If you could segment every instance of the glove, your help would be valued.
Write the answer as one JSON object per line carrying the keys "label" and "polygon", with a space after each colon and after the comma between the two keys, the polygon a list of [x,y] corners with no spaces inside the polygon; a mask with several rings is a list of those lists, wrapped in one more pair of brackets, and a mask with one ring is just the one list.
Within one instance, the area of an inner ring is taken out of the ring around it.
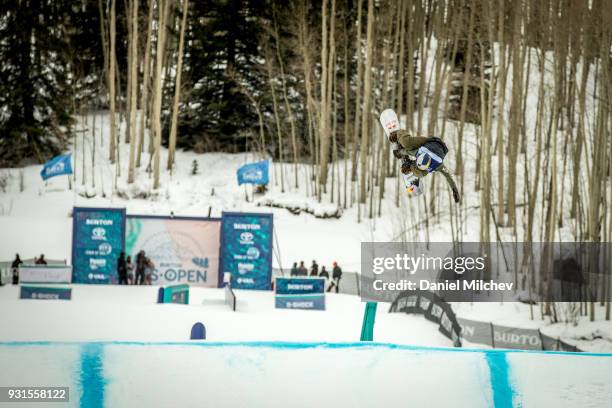
{"label": "glove", "polygon": [[453,189],[452,192],[453,192],[453,196],[455,203],[460,203],[461,201],[461,197],[458,190],[457,189]]}
{"label": "glove", "polygon": [[401,165],[401,171],[403,174],[407,174],[411,173],[411,163],[408,161],[403,161]]}
{"label": "glove", "polygon": [[392,143],[397,143],[398,141],[397,131],[393,132],[389,135],[389,141]]}

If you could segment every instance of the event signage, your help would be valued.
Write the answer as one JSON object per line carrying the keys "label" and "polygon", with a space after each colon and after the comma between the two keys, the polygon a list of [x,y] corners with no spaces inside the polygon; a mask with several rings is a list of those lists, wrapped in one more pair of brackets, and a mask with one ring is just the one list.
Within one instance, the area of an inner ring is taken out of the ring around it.
{"label": "event signage", "polygon": [[219,287],[219,260],[221,225],[221,220],[216,218],[174,217],[134,215],[128,215],[126,231],[126,255],[132,256],[132,261],[136,263],[138,253],[142,250],[145,256],[151,260],[153,265],[151,273],[152,284],[167,285],[185,284],[210,287]]}
{"label": "event signage", "polygon": [[222,216],[222,240],[221,273],[229,272],[231,276],[231,285],[233,289],[271,290],[272,258],[273,219],[273,214],[245,213],[228,213],[224,212]]}
{"label": "event signage", "polygon": [[189,285],[183,284],[179,285],[169,286],[163,288],[163,303],[189,304]]}
{"label": "event signage", "polygon": [[246,184],[255,184],[264,185],[268,184],[269,180],[269,163],[268,159],[263,161],[246,164],[240,167],[237,171],[237,179],[239,185]]}
{"label": "event signage", "polygon": [[117,260],[124,247],[125,231],[125,209],[101,208],[91,208],[75,207],[73,211],[73,244],[72,251],[73,283],[102,284],[117,283],[118,279],[117,268]]}
{"label": "event signage", "polygon": [[22,285],[20,288],[20,299],[54,300],[71,300],[71,288],[53,287],[32,286]]}
{"label": "event signage", "polygon": [[71,162],[71,154],[60,155],[55,157],[45,163],[40,173],[43,180],[45,181],[53,177],[63,175],[69,175],[73,173]]}
{"label": "event signage", "polygon": [[325,310],[325,279],[321,278],[277,278],[275,288],[275,308],[292,309],[321,310]]}
{"label": "event signage", "polygon": [[63,265],[21,265],[19,268],[19,279],[21,283],[57,283],[64,284],[71,283],[72,275],[72,270],[71,266]]}

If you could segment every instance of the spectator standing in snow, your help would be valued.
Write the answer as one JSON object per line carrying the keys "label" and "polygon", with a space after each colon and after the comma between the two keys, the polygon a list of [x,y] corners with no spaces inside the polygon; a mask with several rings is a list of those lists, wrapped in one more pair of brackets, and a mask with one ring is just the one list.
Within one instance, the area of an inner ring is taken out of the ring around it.
{"label": "spectator standing in snow", "polygon": [[136,268],[135,285],[140,285],[144,284],[145,276],[146,259],[144,250],[142,250],[137,254],[136,261]]}
{"label": "spectator standing in snow", "polygon": [[151,259],[147,257],[145,257],[145,284],[148,285],[152,285],[152,276],[153,270],[155,266]]}
{"label": "spectator standing in snow", "polygon": [[320,279],[321,278],[325,278],[327,280],[329,279],[329,275],[328,271],[327,271],[325,266],[322,266],[321,271],[319,274]]}
{"label": "spectator standing in snow", "polygon": [[327,291],[328,292],[329,292],[335,287],[336,294],[337,293],[339,293],[339,283],[342,276],[342,271],[341,269],[336,262],[333,262],[332,278],[332,282],[329,287]]}
{"label": "spectator standing in snow", "polygon": [[47,265],[47,263],[45,259],[44,258],[44,254],[41,254],[39,258],[37,260],[36,258],[35,264],[38,265]]}
{"label": "spectator standing in snow", "polygon": [[308,272],[307,269],[304,264],[304,261],[300,261],[300,265],[298,269],[298,276],[308,276]]}
{"label": "spectator standing in snow", "polygon": [[314,276],[314,277],[318,276],[318,269],[319,267],[315,260],[313,260],[312,263],[311,269],[310,276]]}
{"label": "spectator standing in snow", "polygon": [[127,258],[126,262],[127,276],[128,285],[133,285],[134,283],[134,264],[132,263],[131,256],[128,255]]}
{"label": "spectator standing in snow", "polygon": [[120,285],[127,285],[127,266],[125,256],[125,252],[122,251],[119,256],[117,263],[117,271]]}
{"label": "spectator standing in snow", "polygon": [[290,272],[290,276],[293,277],[298,275],[298,271],[297,262],[294,262]]}
{"label": "spectator standing in snow", "polygon": [[11,265],[12,275],[12,284],[16,286],[19,282],[19,268],[21,264],[23,264],[22,260],[20,258],[19,254],[16,254],[15,260],[13,261]]}

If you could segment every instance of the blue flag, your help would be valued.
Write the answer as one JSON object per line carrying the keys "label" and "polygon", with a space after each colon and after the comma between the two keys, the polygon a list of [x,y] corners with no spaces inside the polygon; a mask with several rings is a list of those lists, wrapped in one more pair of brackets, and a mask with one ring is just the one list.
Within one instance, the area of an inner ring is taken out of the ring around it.
{"label": "blue flag", "polygon": [[43,180],[47,181],[46,180],[52,177],[62,175],[72,174],[73,172],[71,164],[71,154],[57,156],[53,158],[44,164],[41,173],[40,173]]}
{"label": "blue flag", "polygon": [[269,180],[269,160],[262,161],[243,165],[237,171],[237,177],[239,185],[245,184],[258,184],[263,185],[268,184]]}

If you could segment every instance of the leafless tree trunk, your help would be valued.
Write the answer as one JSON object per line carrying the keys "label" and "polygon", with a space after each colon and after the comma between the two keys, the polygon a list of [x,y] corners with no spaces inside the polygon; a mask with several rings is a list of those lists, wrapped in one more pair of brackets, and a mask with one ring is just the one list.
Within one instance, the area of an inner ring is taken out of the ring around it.
{"label": "leafless tree trunk", "polygon": [[367,51],[365,64],[364,81],[364,98],[361,133],[362,137],[360,149],[360,186],[359,203],[366,203],[367,157],[369,145],[369,130],[371,119],[371,114],[370,109],[372,89],[372,64],[373,54],[374,32],[374,0],[368,0],[367,35]]}
{"label": "leafless tree trunk", "polygon": [[181,90],[181,82],[183,59],[184,40],[188,13],[189,0],[183,0],[183,11],[179,41],[177,66],[176,67],[176,71],[175,90],[170,131],[167,166],[167,169],[171,171],[175,160],[176,140],[177,136],[178,114]]}
{"label": "leafless tree trunk", "polygon": [[129,64],[130,74],[130,79],[128,82],[130,85],[130,101],[129,126],[130,130],[128,134],[131,136],[129,158],[128,183],[133,183],[135,178],[135,152],[138,146],[136,127],[137,105],[137,100],[138,94],[137,90],[138,74],[138,32],[138,0],[132,0],[132,8],[131,39],[130,44],[131,48]]}

